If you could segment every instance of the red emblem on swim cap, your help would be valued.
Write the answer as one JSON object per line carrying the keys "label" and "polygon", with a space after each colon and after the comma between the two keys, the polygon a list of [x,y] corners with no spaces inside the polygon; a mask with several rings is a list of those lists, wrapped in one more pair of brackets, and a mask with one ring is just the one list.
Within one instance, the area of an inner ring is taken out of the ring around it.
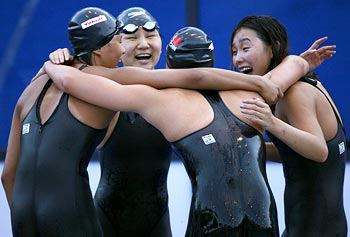
{"label": "red emblem on swim cap", "polygon": [[172,40],[172,44],[176,47],[178,47],[183,41],[177,34]]}

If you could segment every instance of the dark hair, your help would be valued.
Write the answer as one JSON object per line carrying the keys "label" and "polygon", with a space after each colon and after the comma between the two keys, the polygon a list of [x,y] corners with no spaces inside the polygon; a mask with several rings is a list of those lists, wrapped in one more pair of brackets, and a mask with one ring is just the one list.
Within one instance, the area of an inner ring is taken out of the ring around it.
{"label": "dark hair", "polygon": [[231,35],[230,45],[230,49],[231,61],[232,59],[232,42],[238,30],[242,28],[247,28],[255,31],[257,35],[264,43],[272,48],[273,58],[270,65],[268,70],[270,70],[277,66],[288,54],[289,46],[288,41],[288,37],[287,32],[284,26],[276,19],[271,16],[247,16],[240,21],[236,26],[233,31]]}

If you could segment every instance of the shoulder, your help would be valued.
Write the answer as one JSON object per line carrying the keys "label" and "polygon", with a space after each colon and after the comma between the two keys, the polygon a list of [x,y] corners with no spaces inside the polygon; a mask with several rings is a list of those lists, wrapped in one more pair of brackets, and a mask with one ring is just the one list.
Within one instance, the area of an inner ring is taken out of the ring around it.
{"label": "shoulder", "polygon": [[302,116],[306,114],[315,113],[317,98],[317,90],[314,86],[307,83],[298,81],[288,89],[285,93],[283,98],[277,103],[276,108],[276,114],[280,117],[289,117],[293,115],[298,115]]}
{"label": "shoulder", "polygon": [[21,114],[21,116],[25,116],[36,100],[40,93],[43,89],[49,78],[46,74],[44,74],[34,81],[29,84],[24,90],[17,101],[16,108]]}
{"label": "shoulder", "polygon": [[287,101],[291,101],[289,100],[296,101],[309,101],[315,99],[316,94],[317,96],[317,91],[315,87],[314,86],[304,82],[300,81],[298,81],[289,88],[288,89],[285,93],[285,95],[282,100]]}

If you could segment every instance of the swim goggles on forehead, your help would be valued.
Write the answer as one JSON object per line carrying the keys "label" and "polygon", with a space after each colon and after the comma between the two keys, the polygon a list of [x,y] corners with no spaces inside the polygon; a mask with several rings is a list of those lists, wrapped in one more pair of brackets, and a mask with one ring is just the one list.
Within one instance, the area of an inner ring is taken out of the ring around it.
{"label": "swim goggles on forehead", "polygon": [[138,25],[131,23],[121,27],[119,33],[131,34],[136,32],[140,26],[146,31],[152,31],[159,28],[157,24],[157,22],[153,21],[150,21],[146,22],[142,25]]}

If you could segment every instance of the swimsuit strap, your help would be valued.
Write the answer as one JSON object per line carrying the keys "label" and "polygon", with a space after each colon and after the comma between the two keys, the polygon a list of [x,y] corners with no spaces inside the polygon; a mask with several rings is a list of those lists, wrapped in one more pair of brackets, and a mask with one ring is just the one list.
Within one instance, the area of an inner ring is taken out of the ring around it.
{"label": "swimsuit strap", "polygon": [[38,98],[36,108],[36,114],[40,124],[41,124],[41,119],[40,110],[41,104],[46,93],[48,89],[52,83],[52,79],[49,79],[46,83],[43,89]]}
{"label": "swimsuit strap", "polygon": [[[345,129],[342,122],[341,123],[341,118],[338,116],[340,116],[334,106],[334,102],[333,98],[329,95],[329,96],[320,88],[317,85],[317,83],[318,81],[314,79],[306,77],[304,77],[299,80],[299,81],[308,83],[309,84],[313,86],[319,90],[325,97],[331,106],[334,113],[336,117],[338,122],[340,123],[343,130],[345,133]],[[328,97],[330,96],[331,98]]]}
{"label": "swimsuit strap", "polygon": [[83,70],[85,68],[89,66],[85,64],[81,66],[80,65],[79,70]]}

